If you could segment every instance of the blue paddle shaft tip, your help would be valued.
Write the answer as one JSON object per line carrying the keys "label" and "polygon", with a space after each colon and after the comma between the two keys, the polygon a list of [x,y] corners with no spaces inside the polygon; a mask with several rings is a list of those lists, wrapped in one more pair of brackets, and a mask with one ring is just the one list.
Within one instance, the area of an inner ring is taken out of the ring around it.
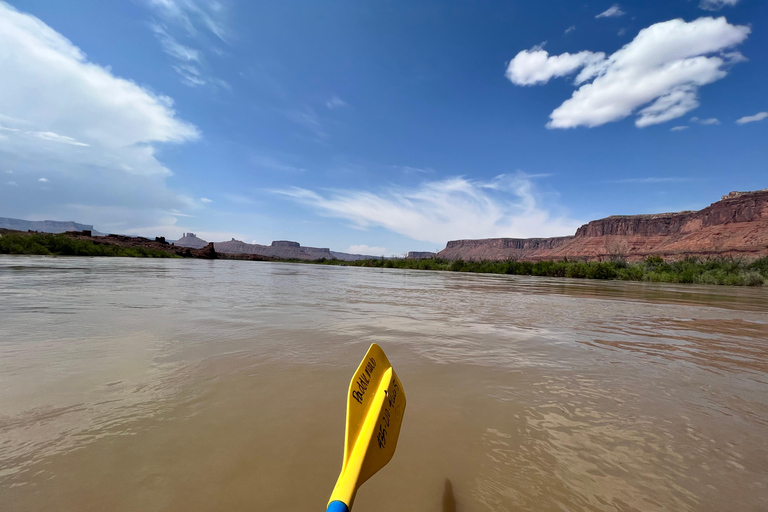
{"label": "blue paddle shaft tip", "polygon": [[327,512],[349,512],[348,508],[343,502],[339,501],[333,501],[328,505]]}

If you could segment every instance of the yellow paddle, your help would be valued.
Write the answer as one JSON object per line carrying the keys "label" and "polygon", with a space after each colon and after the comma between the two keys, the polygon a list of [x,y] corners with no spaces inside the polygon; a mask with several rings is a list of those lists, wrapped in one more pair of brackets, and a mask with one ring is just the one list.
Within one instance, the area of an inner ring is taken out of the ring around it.
{"label": "yellow paddle", "polygon": [[326,512],[348,512],[351,508],[357,491],[360,486],[389,462],[394,454],[399,435],[406,402],[405,394],[400,381],[382,349],[375,342],[370,347],[351,380],[347,402],[347,407],[344,456],[341,472],[330,498]]}

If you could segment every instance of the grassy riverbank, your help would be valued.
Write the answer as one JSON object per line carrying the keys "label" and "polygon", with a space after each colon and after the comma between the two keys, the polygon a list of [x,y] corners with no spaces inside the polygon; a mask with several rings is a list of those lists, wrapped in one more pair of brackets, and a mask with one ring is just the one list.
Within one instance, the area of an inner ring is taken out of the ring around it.
{"label": "grassy riverbank", "polygon": [[174,258],[179,256],[168,252],[140,247],[122,247],[114,245],[98,244],[88,240],[80,240],[61,234],[35,233],[37,234],[7,234],[0,237],[0,254],[56,255],[65,256],[101,256],[126,257]]}
{"label": "grassy riverbank", "polygon": [[666,262],[660,258],[656,257],[637,263],[631,263],[621,260],[603,262],[557,261],[524,262],[516,261],[486,261],[480,262],[433,259],[412,260],[408,259],[371,259],[348,262],[337,260],[319,260],[311,263],[331,265],[432,270],[519,275],[658,282],[753,286],[761,286],[768,283],[768,257],[750,262],[743,260],[723,258],[703,259],[693,258],[672,262]]}

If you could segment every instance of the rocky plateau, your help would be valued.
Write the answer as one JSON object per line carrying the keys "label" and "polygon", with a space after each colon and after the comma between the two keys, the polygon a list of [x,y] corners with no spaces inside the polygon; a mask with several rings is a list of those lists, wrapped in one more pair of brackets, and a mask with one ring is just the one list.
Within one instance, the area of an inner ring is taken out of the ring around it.
{"label": "rocky plateau", "polygon": [[572,259],[590,261],[602,261],[616,258],[637,261],[653,256],[674,260],[689,257],[713,257],[720,256],[752,259],[768,255],[768,189],[750,192],[732,192],[702,210],[645,215],[613,216],[593,221],[580,227],[573,236],[522,239],[506,238],[449,241],[437,257],[449,260],[509,260],[532,261]]}

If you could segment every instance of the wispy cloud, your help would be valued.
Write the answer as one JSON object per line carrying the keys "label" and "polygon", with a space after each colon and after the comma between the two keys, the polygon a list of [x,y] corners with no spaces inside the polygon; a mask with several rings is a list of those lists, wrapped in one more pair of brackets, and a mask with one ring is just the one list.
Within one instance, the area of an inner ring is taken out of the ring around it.
{"label": "wispy cloud", "polygon": [[619,17],[624,15],[625,13],[621,8],[619,4],[614,4],[609,8],[605,11],[595,16],[596,18],[611,17]]}
{"label": "wispy cloud", "polygon": [[704,10],[715,11],[719,10],[727,6],[735,6],[740,0],[700,0],[699,7]]}
{"label": "wispy cloud", "polygon": [[571,25],[563,32],[566,34],[568,34],[576,30],[576,26],[575,25]]}
{"label": "wispy cloud", "polygon": [[147,4],[156,14],[167,22],[181,27],[191,36],[196,36],[201,32],[206,31],[213,34],[222,41],[229,43],[232,37],[227,21],[228,11],[225,4],[218,0],[146,0]]}
{"label": "wispy cloud", "polygon": [[43,183],[50,181],[46,178],[43,177],[38,179],[39,182],[45,182]]}
{"label": "wispy cloud", "polygon": [[703,119],[696,117],[692,117],[690,120],[691,123],[694,123],[702,125],[717,125],[721,124],[719,120],[716,118],[711,118]]}
{"label": "wispy cloud", "polygon": [[214,202],[210,199],[205,197],[201,197],[200,200],[202,202],[208,204]]}
{"label": "wispy cloud", "polygon": [[335,95],[326,102],[326,107],[331,110],[345,107],[349,107],[349,104],[337,96]]}
{"label": "wispy cloud", "polygon": [[48,131],[40,132],[31,131],[27,133],[36,137],[43,140],[76,146],[86,147],[90,145],[85,143],[80,142],[73,138]]}
{"label": "wispy cloud", "polygon": [[258,167],[265,169],[284,172],[304,172],[306,169],[292,164],[271,156],[263,154],[258,154],[251,156],[250,161]]}
{"label": "wispy cloud", "polygon": [[524,174],[499,176],[488,182],[476,181],[458,177],[424,183],[413,189],[395,188],[379,192],[355,190],[333,190],[318,192],[296,187],[275,192],[316,210],[323,215],[344,219],[361,229],[378,226],[417,240],[442,243],[452,239],[469,238],[552,236],[572,234],[582,222],[553,213],[554,204],[551,200],[544,203],[535,189],[532,179]]}
{"label": "wispy cloud", "polygon": [[751,116],[746,116],[741,118],[736,121],[737,124],[744,124],[761,121],[768,118],[768,112],[760,112]]}
{"label": "wispy cloud", "polygon": [[296,108],[283,111],[284,115],[290,120],[310,130],[317,136],[321,138],[327,138],[328,135],[320,121],[316,111],[310,107],[305,106],[301,108]]}
{"label": "wispy cloud", "polygon": [[201,52],[193,48],[181,44],[162,27],[159,24],[153,23],[149,26],[160,42],[166,54],[178,60],[189,62],[200,62],[201,58]]}
{"label": "wispy cloud", "polygon": [[[221,55],[222,51],[215,45],[211,44],[204,35],[209,32],[225,42],[229,40],[229,30],[224,20],[226,10],[223,4],[217,1],[173,0],[146,0],[147,5],[152,9],[156,17],[163,19],[162,23],[152,21],[148,25],[162,46],[164,52],[179,63],[172,66],[185,85],[192,87],[206,86],[215,90],[220,88],[231,89],[230,85],[222,79],[213,76],[203,51],[197,47],[207,48],[212,54]],[[179,42],[179,38],[171,33],[179,34],[181,28],[180,37],[196,46]]]}
{"label": "wispy cloud", "polygon": [[426,174],[432,173],[435,171],[430,168],[421,168],[409,166],[390,166],[393,168],[401,171],[407,174],[411,174],[415,173]]}
{"label": "wispy cloud", "polygon": [[17,182],[13,181],[8,181],[4,183],[9,186],[17,186]]}
{"label": "wispy cloud", "polygon": [[681,125],[679,126],[674,126],[669,130],[674,132],[687,130],[690,127],[686,125]]}

